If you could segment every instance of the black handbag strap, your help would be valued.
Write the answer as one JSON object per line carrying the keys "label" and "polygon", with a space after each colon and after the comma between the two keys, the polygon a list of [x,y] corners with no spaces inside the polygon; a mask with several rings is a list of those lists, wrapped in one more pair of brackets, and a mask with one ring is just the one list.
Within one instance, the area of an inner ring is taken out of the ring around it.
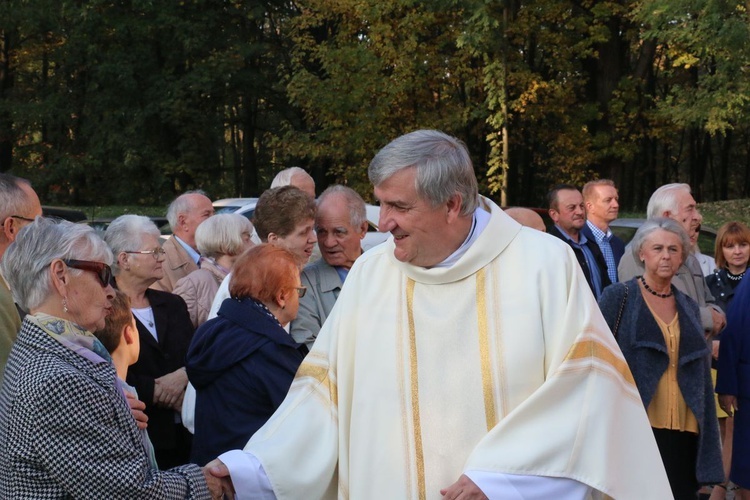
{"label": "black handbag strap", "polygon": [[624,296],[621,303],[616,321],[614,328],[613,333],[614,338],[617,339],[617,334],[622,316],[624,309],[628,296],[629,287],[628,287],[627,283],[624,283],[625,291]]}

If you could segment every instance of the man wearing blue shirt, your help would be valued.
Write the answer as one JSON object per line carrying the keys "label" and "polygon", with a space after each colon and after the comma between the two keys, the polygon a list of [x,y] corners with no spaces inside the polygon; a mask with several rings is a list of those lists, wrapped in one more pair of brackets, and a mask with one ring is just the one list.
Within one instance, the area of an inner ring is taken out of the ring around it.
{"label": "man wearing blue shirt", "polygon": [[617,267],[624,253],[625,245],[623,241],[611,232],[609,225],[619,216],[619,205],[618,192],[613,181],[606,179],[600,179],[586,183],[583,188],[582,193],[586,210],[586,223],[580,231],[588,240],[595,241],[601,251],[607,265],[607,271],[609,279],[613,283],[618,281]]}

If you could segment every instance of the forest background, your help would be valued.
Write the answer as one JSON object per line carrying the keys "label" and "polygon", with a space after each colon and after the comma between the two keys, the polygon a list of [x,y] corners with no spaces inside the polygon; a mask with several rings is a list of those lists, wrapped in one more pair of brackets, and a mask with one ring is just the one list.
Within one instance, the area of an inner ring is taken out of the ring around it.
{"label": "forest background", "polygon": [[750,198],[750,0],[301,0],[297,1],[213,0],[89,0],[4,0],[0,5],[0,169],[32,180],[44,203],[79,205],[163,205],[185,189],[202,188],[214,198],[259,195],[279,169],[297,165],[311,172],[320,190],[332,182],[346,183],[371,200],[365,168],[377,150],[402,133],[421,128],[438,128],[463,140],[471,152],[482,192],[505,205],[543,206],[546,191],[557,182],[581,183],[600,176],[616,180],[624,209],[642,209],[654,188],[666,182],[688,182],[699,202]]}

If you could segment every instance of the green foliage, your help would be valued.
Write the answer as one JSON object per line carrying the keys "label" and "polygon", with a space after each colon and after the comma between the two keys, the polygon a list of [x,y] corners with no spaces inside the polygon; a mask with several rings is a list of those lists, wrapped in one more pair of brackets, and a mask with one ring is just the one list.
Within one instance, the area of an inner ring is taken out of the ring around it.
{"label": "green foliage", "polygon": [[0,168],[31,178],[47,203],[164,205],[178,192],[201,186],[215,197],[259,194],[279,169],[298,164],[312,173],[321,189],[329,182],[347,183],[368,198],[372,195],[365,169],[377,150],[398,135],[418,128],[438,128],[465,140],[472,154],[481,190],[486,194],[504,194],[510,204],[539,205],[549,185],[560,182],[582,183],[596,176],[615,179],[625,207],[642,207],[655,186],[667,182],[689,182],[700,200],[750,196],[750,127],[743,120],[750,106],[750,26],[747,3],[739,0],[439,0],[420,2],[413,0],[303,0],[299,2],[219,0],[92,0],[88,1],[10,0],[0,3]]}

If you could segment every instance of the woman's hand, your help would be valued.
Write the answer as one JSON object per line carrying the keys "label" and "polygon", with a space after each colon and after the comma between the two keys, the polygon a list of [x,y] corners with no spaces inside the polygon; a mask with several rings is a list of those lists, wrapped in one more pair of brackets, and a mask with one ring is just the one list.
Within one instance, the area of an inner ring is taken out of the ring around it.
{"label": "woman's hand", "polygon": [[734,410],[735,412],[738,408],[737,399],[735,395],[729,395],[721,394],[718,395],[719,405],[723,411],[724,410],[731,418],[734,414]]}
{"label": "woman's hand", "polygon": [[154,403],[159,406],[171,408],[177,411],[181,411],[182,402],[188,381],[185,369],[181,368],[156,379],[155,378],[154,391]]}
{"label": "woman's hand", "polygon": [[141,430],[146,429],[147,427],[148,416],[144,412],[146,406],[145,403],[138,399],[132,394],[129,392],[125,391],[126,400],[130,408],[131,413],[135,419],[137,427]]}

